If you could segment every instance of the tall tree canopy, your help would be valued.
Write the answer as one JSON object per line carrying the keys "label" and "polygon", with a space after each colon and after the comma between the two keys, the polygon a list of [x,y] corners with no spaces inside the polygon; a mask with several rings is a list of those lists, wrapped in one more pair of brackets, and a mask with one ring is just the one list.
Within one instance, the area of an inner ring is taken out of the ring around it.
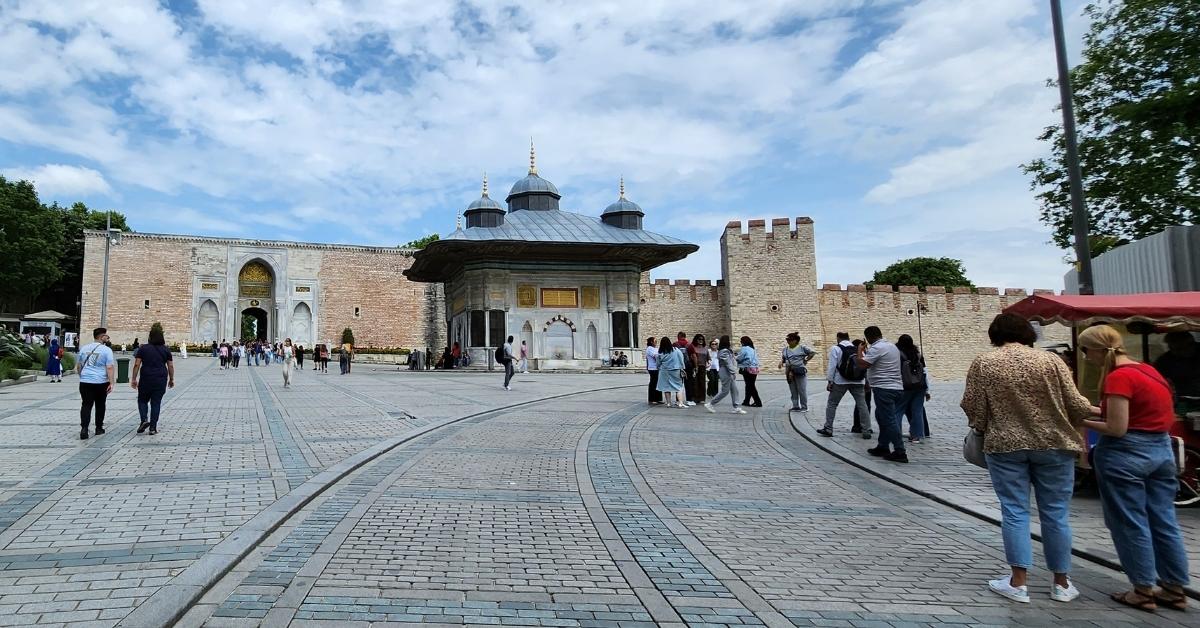
{"label": "tall tree canopy", "polygon": [[[1084,11],[1094,21],[1084,41],[1084,62],[1070,71],[1077,117],[1081,167],[1091,230],[1093,255],[1101,252],[1095,245],[1145,237],[1174,224],[1195,223],[1200,211],[1200,12],[1195,0],[1108,0],[1088,6]],[[1041,220],[1053,229],[1053,242],[1068,249],[1073,237],[1063,127],[1057,125],[1047,128],[1040,138],[1050,143],[1052,156],[1022,165],[1041,204]]]}
{"label": "tall tree canopy", "polygon": [[965,275],[965,268],[960,260],[947,258],[916,257],[898,261],[875,273],[872,279],[866,285],[890,285],[894,288],[904,285],[916,286],[922,289],[928,286],[963,287],[974,287]]}
{"label": "tall tree canopy", "polygon": [[112,228],[130,231],[125,216],[119,212],[111,211],[101,211],[89,209],[84,203],[77,202],[66,208],[54,204],[49,208],[56,211],[63,225],[63,240],[60,250],[59,266],[62,271],[61,277],[42,292],[37,301],[37,309],[52,309],[65,313],[71,313],[76,311],[75,303],[81,296],[84,255],[83,230],[104,230],[110,219]]}
{"label": "tall tree canopy", "polygon": [[10,182],[0,175],[0,265],[0,307],[24,309],[32,299],[62,275],[59,264],[63,239],[63,228],[58,212],[41,204],[33,184],[27,181]]}

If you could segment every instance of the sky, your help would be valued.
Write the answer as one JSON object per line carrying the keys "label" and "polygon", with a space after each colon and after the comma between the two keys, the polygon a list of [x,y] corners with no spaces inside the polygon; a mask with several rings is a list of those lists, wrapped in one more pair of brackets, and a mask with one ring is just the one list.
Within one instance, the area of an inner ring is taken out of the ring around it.
{"label": "sky", "polygon": [[[530,141],[536,142],[538,174],[557,184],[564,209],[595,216],[618,197],[618,179],[646,214],[644,228],[695,242],[700,252],[651,272],[656,279],[719,279],[719,238],[728,220],[807,216],[815,220],[819,282],[861,283],[892,262],[913,256],[957,257],[978,286],[1061,289],[1065,252],[1052,245],[1021,164],[1048,152],[1037,134],[1058,121],[1057,90],[1045,84],[1056,73],[1048,3],[1042,0],[836,0],[449,2],[422,0],[202,0],[42,1],[0,0],[0,175],[35,181],[42,201],[121,211],[137,231],[394,246],[433,233],[448,234],[487,176],[492,197],[500,199],[527,172]],[[1065,0],[1068,47],[1074,59],[1085,28],[1081,0]]]}

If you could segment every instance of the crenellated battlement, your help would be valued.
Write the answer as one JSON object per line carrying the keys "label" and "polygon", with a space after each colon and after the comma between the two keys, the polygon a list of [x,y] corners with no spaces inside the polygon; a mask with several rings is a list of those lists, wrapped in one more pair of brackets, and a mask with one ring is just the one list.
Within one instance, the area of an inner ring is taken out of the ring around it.
{"label": "crenellated battlement", "polygon": [[808,217],[795,217],[794,222],[787,218],[776,218],[770,219],[770,230],[767,229],[768,220],[764,219],[751,219],[746,222],[746,231],[742,230],[742,221],[738,220],[729,221],[722,236],[722,240],[736,236],[746,241],[750,241],[762,239],[784,239],[785,235],[789,239],[797,239],[800,232],[807,228],[811,231],[812,219]]}
{"label": "crenellated battlement", "polygon": [[1034,289],[1031,293],[1023,288],[977,287],[973,289],[968,287],[958,287],[948,288],[944,286],[927,286],[923,291],[916,286],[901,285],[896,289],[889,285],[881,285],[869,286],[862,284],[846,284],[827,283],[820,286],[823,292],[889,293],[916,294],[931,296],[947,294],[962,295],[973,294],[1024,298],[1030,294],[1041,295],[1052,295],[1056,294],[1054,290],[1046,289]]}

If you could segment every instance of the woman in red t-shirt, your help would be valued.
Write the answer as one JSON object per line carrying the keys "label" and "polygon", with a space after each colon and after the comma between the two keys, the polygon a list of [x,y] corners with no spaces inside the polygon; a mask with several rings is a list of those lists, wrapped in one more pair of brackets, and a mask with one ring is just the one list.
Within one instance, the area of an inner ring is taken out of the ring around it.
{"label": "woman in red t-shirt", "polygon": [[1086,360],[1101,367],[1101,420],[1087,420],[1083,424],[1102,435],[1095,449],[1093,464],[1096,471],[1105,520],[1123,568],[1134,587],[1132,591],[1111,594],[1113,601],[1151,612],[1160,604],[1179,610],[1186,609],[1187,599],[1182,590],[1189,580],[1187,557],[1173,502],[1177,488],[1176,465],[1168,433],[1175,419],[1170,385],[1154,368],[1131,359],[1126,353],[1120,333],[1108,325],[1096,325],[1079,334],[1079,344]]}

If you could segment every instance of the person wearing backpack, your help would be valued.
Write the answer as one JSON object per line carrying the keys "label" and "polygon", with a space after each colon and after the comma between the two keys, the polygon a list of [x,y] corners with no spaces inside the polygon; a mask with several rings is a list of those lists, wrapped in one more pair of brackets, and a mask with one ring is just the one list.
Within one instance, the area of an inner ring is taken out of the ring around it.
{"label": "person wearing backpack", "polygon": [[927,420],[925,415],[924,402],[930,399],[925,361],[910,335],[902,334],[898,339],[896,345],[901,354],[901,374],[904,393],[900,403],[901,413],[909,418],[909,442],[920,444],[927,435]]}
{"label": "person wearing backpack", "polygon": [[504,384],[503,386],[505,390],[511,390],[510,382],[514,374],[513,355],[512,344],[515,338],[510,335],[504,344],[497,348],[496,353],[496,359],[503,365],[505,373]]}
{"label": "person wearing backpack", "polygon": [[[854,359],[857,352],[847,332],[837,332],[836,337],[837,342],[830,349],[827,362],[827,385],[826,389],[829,393],[827,401],[825,425],[816,432],[826,437],[833,437],[833,425],[837,409],[843,397],[849,391],[854,401],[854,415],[866,419],[869,415],[865,394],[865,369],[860,368]],[[862,428],[862,439],[870,439],[874,435],[867,418]]]}
{"label": "person wearing backpack", "polygon": [[791,411],[808,412],[807,397],[807,363],[816,355],[813,351],[800,343],[800,335],[796,332],[791,332],[786,337],[787,348],[782,349],[780,367],[785,369],[786,379],[789,385],[792,403]]}

